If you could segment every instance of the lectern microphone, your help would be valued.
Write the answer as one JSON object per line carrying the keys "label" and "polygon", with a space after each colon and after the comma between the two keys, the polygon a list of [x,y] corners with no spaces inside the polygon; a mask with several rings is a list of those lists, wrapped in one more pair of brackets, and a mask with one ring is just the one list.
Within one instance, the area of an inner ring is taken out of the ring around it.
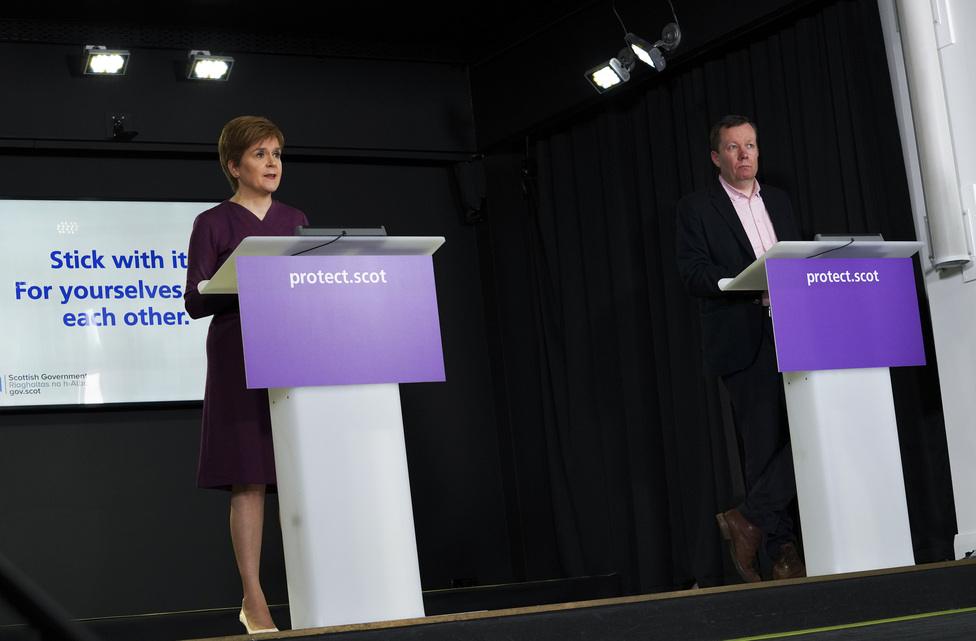
{"label": "lectern microphone", "polygon": [[343,227],[337,228],[318,228],[299,226],[295,229],[295,236],[387,236],[385,226],[368,227],[360,228],[347,228]]}

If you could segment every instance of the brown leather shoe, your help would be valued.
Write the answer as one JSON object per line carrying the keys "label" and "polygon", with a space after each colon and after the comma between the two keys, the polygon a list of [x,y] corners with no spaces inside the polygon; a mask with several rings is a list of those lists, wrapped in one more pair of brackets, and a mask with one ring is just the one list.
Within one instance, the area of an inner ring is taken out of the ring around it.
{"label": "brown leather shoe", "polygon": [[735,508],[716,515],[716,517],[723,539],[729,542],[731,555],[735,568],[745,582],[758,582],[762,580],[757,568],[757,552],[762,540],[762,531],[750,522]]}
{"label": "brown leather shoe", "polygon": [[800,558],[796,547],[794,543],[786,543],[781,546],[779,558],[775,562],[772,569],[772,575],[774,580],[798,578],[806,577],[806,571],[804,563]]}

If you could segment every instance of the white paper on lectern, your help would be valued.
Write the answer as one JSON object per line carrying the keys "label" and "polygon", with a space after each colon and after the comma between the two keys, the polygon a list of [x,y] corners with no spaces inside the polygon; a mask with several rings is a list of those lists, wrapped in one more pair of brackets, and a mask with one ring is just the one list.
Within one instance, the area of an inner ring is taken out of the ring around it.
{"label": "white paper on lectern", "polygon": [[765,265],[766,260],[772,258],[899,258],[912,256],[921,249],[922,243],[915,241],[830,241],[779,241],[736,276],[719,280],[718,284],[720,291],[764,291],[768,289]]}
{"label": "white paper on lectern", "polygon": [[233,294],[237,292],[236,258],[242,256],[293,256],[297,255],[314,256],[332,255],[339,256],[432,255],[446,240],[442,237],[370,236],[351,236],[331,237],[312,236],[250,237],[244,239],[218,270],[211,279],[198,282],[198,292],[205,294]]}

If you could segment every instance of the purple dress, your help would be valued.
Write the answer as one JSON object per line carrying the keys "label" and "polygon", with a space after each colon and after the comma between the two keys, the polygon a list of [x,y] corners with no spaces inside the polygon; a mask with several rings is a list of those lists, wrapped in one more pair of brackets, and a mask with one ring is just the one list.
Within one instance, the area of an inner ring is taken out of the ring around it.
{"label": "purple dress", "polygon": [[291,236],[298,225],[308,225],[307,219],[301,211],[274,201],[263,220],[259,219],[245,207],[226,201],[198,215],[195,220],[189,244],[185,307],[191,317],[197,319],[213,314],[207,337],[207,369],[197,483],[199,487],[229,489],[236,484],[259,484],[272,485],[276,483],[268,397],[266,389],[246,389],[238,299],[236,295],[204,295],[197,292],[197,283],[212,276],[244,238],[250,236]]}

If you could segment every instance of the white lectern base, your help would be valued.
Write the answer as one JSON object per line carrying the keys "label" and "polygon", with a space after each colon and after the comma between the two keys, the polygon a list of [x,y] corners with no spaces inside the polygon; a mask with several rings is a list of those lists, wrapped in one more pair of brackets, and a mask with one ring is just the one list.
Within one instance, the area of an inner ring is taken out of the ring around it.
{"label": "white lectern base", "polygon": [[976,532],[959,532],[954,539],[954,545],[955,557],[957,560],[970,557],[966,555],[972,555],[976,554]]}
{"label": "white lectern base", "polygon": [[297,629],[424,616],[398,384],[289,388],[269,390],[277,472],[280,512],[292,628]]}
{"label": "white lectern base", "polygon": [[784,378],[807,572],[809,576],[915,565],[906,503],[904,483],[889,371],[885,368],[784,372]]}

